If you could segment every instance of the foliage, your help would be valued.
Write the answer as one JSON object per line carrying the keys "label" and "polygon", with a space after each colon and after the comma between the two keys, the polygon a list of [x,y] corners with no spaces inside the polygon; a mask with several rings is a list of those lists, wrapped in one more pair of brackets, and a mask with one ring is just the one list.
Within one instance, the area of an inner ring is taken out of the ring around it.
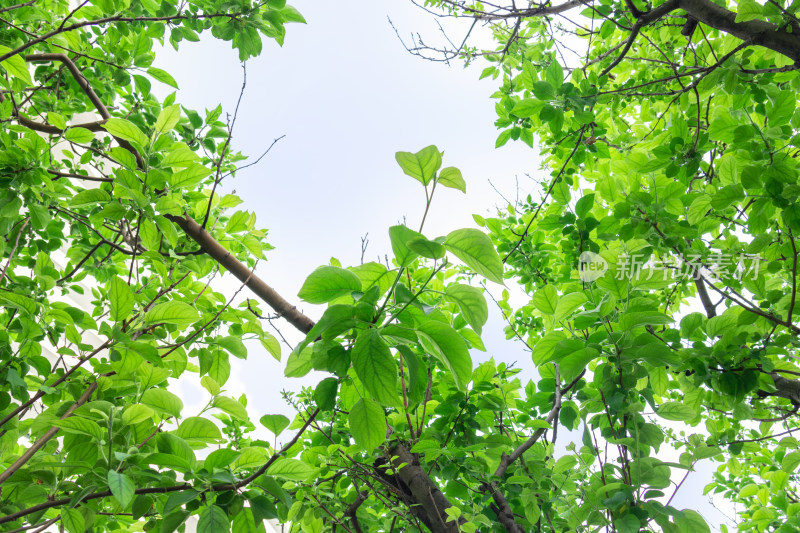
{"label": "foliage", "polygon": [[[201,113],[177,105],[175,92],[159,102],[150,90],[153,82],[176,86],[170,74],[151,66],[158,46],[196,40],[202,31],[231,42],[243,60],[260,52],[262,37],[283,42],[285,22],[303,22],[298,12],[283,2],[119,2],[103,0],[72,5],[65,1],[2,2],[0,32],[0,121],[0,231],[0,381],[0,521],[4,530],[58,525],[69,533],[126,529],[171,531],[181,527],[190,514],[200,514],[200,529],[217,530],[231,522],[240,530],[285,513],[291,497],[280,488],[280,481],[302,472],[271,444],[251,438],[245,397],[234,398],[223,389],[230,374],[230,358],[248,355],[243,340],[260,341],[265,351],[280,358],[279,342],[263,328],[259,304],[253,300],[232,306],[234,296],[218,293],[211,281],[225,270],[262,295],[271,290],[251,272],[270,247],[253,214],[235,208],[241,201],[236,195],[215,193],[222,180],[234,175],[243,156],[231,150],[232,119],[222,120],[220,107]],[[187,371],[200,374],[209,400],[201,412],[188,412],[168,385]],[[266,425],[279,434],[279,422]]]}
{"label": "foliage", "polygon": [[[86,3],[74,11],[64,2],[3,6],[2,48],[2,171],[0,303],[0,465],[0,524],[7,532],[60,524],[66,531],[177,530],[194,514],[202,533],[259,531],[265,518],[291,522],[292,531],[642,531],[693,532],[710,530],[696,510],[673,508],[673,496],[701,460],[718,467],[705,489],[738,506],[740,531],[795,531],[799,528],[797,412],[800,401],[796,348],[798,140],[798,6],[775,2],[722,6],[707,0],[668,0],[656,6],[609,0],[517,8],[442,0],[427,3],[442,13],[487,22],[499,46],[486,52],[468,44],[444,55],[490,61],[483,74],[497,79],[498,146],[520,139],[543,154],[543,193],[476,222],[488,232],[466,227],[435,239],[402,224],[389,229],[394,261],[344,267],[335,260],[309,274],[297,297],[325,307],[315,324],[252,273],[268,245],[252,214],[235,210],[239,198],[215,193],[221,180],[234,175],[243,156],[231,151],[232,124],[220,120],[220,108],[201,115],[177,105],[174,93],[160,103],[150,92],[150,79],[175,84],[167,73],[151,68],[154,42],[193,40],[203,29],[232,42],[243,59],[260,52],[260,35],[283,42],[283,23],[303,19],[281,0],[255,4]],[[294,420],[268,414],[259,419],[276,441],[253,440],[244,398],[234,399],[222,390],[230,372],[229,358],[248,355],[242,339],[254,339],[279,358],[279,343],[261,327],[266,316],[254,299],[236,307],[211,284],[217,273],[227,271],[307,337],[286,357],[286,376],[326,373],[318,386],[287,397],[299,413]],[[489,360],[474,367],[470,350],[484,350],[481,337],[488,315],[485,282],[517,282],[527,299],[514,308],[508,289],[498,299],[512,337],[528,345],[539,378],[522,384],[515,368]],[[444,165],[437,146],[395,156],[402,171],[425,188],[426,216],[437,188],[467,189],[460,171]],[[185,372],[199,372],[210,399],[200,413],[188,413],[167,385]],[[91,123],[78,116],[92,108],[100,116]]]}
{"label": "foliage", "polygon": [[[530,299],[513,310],[505,299],[500,302],[510,320],[507,336],[525,339],[545,387],[583,375],[571,393],[569,412],[563,399],[559,419],[566,428],[584,432],[572,458],[597,464],[571,492],[562,506],[548,492],[539,492],[539,507],[550,505],[554,530],[611,526],[618,531],[638,531],[641,526],[671,531],[699,531],[705,527],[694,513],[682,513],[669,507],[668,479],[684,480],[698,461],[711,461],[717,469],[705,490],[738,505],[739,531],[795,531],[798,527],[797,428],[798,390],[796,356],[797,231],[798,126],[798,6],[796,2],[738,3],[700,1],[567,3],[528,8],[445,1],[433,3],[447,12],[490,22],[499,45],[497,50],[483,52],[468,48],[457,51],[471,60],[480,56],[491,62],[482,75],[497,78],[498,147],[513,139],[536,145],[544,156],[543,171],[549,174],[539,193],[491,218],[476,220],[488,229],[510,272]],[[541,484],[520,465],[515,474],[529,481],[506,478],[501,486],[513,494],[515,483]],[[665,442],[680,451],[679,463],[668,463],[662,456]],[[521,500],[513,510],[521,518],[525,505]]]}

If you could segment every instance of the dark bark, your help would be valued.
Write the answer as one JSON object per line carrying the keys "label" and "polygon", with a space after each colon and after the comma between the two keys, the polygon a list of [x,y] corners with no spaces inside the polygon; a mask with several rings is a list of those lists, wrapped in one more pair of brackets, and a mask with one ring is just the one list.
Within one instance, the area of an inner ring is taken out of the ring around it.
{"label": "dark bark", "polygon": [[[453,506],[421,466],[417,457],[401,444],[395,444],[389,451],[391,463],[396,469],[397,476],[403,483],[414,503],[423,510],[427,518],[424,522],[433,533],[458,533],[459,527],[456,521],[447,521],[446,509]],[[397,468],[402,464],[402,468]]]}
{"label": "dark bark", "polygon": [[280,315],[301,332],[308,333],[314,325],[314,321],[305,315],[281,296],[271,287],[253,273],[251,269],[238,260],[195,221],[188,216],[182,217],[167,215],[168,218],[182,228],[189,237],[200,245],[201,249],[230,272]]}
{"label": "dark bark", "polygon": [[794,406],[800,405],[800,380],[788,379],[781,376],[776,373],[771,373],[777,391],[770,395],[781,397],[790,400]]}
{"label": "dark bark", "polygon": [[788,32],[771,23],[759,20],[753,20],[745,22],[735,22],[737,13],[728,10],[708,0],[678,0],[678,6],[699,22],[734,36],[746,42],[765,47],[778,52],[790,58],[796,62],[800,62],[800,35]]}
{"label": "dark bark", "polygon": [[699,276],[695,278],[695,283],[698,295],[708,318],[712,318],[716,316],[716,307],[711,300],[705,285],[705,281]]}

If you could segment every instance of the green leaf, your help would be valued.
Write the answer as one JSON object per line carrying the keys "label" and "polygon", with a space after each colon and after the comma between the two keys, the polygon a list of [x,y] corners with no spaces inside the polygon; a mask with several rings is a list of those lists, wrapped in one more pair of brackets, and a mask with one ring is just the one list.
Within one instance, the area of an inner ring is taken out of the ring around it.
{"label": "green leaf", "polygon": [[12,292],[0,291],[0,303],[3,307],[15,309],[31,315],[35,314],[38,306],[36,302],[30,298],[26,296]]}
{"label": "green leaf", "polygon": [[270,354],[277,361],[281,361],[281,347],[279,342],[277,338],[273,335],[267,332],[262,331],[259,339],[261,344]]}
{"label": "green leaf", "polygon": [[287,5],[281,10],[281,14],[286,22],[290,22],[306,24],[306,21],[302,15],[293,7],[289,5]]}
{"label": "green leaf", "polygon": [[302,347],[298,346],[299,349],[295,349],[288,357],[284,371],[284,375],[287,377],[302,377],[309,373],[313,367],[312,356],[312,351],[310,347],[306,346]]}
{"label": "green leaf", "polygon": [[353,367],[359,379],[373,398],[383,405],[392,406],[397,405],[397,366],[387,344],[381,337],[377,330],[371,329],[359,334],[355,342],[351,355]]}
{"label": "green leaf", "polygon": [[558,304],[558,295],[556,289],[551,285],[546,285],[537,291],[532,297],[531,301],[536,308],[543,313],[549,315],[554,315]]}
{"label": "green leaf", "polygon": [[202,386],[213,396],[217,395],[221,389],[220,385],[212,378],[209,376],[203,376],[200,381]]}
{"label": "green leaf", "polygon": [[573,469],[577,464],[578,460],[575,456],[571,455],[566,455],[559,458],[553,466],[553,472],[557,474],[560,473],[566,472]]}
{"label": "green leaf", "polygon": [[762,13],[763,7],[753,0],[740,0],[737,4],[737,11],[735,19],[736,23],[746,22],[751,20],[758,19]]}
{"label": "green leaf", "polygon": [[168,496],[162,512],[162,516],[166,516],[176,509],[191,501],[195,500],[199,495],[199,493],[193,489],[186,489],[188,490],[174,492]]}
{"label": "green leaf", "polygon": [[717,446],[707,446],[701,445],[694,449],[693,453],[696,459],[700,460],[716,456],[722,454],[723,450]]}
{"label": "green leaf", "polygon": [[175,142],[162,160],[162,165],[165,167],[176,167],[185,168],[200,160],[199,156],[193,151],[184,142]]}
{"label": "green leaf", "polygon": [[262,467],[267,460],[266,450],[261,447],[254,447],[246,447],[241,450],[241,456],[236,461],[233,466],[234,470],[251,469],[257,469]]}
{"label": "green leaf", "polygon": [[419,254],[410,249],[408,245],[409,241],[416,239],[427,239],[419,233],[410,229],[403,225],[391,226],[389,232],[392,249],[398,266],[403,267],[408,266]]}
{"label": "green leaf", "polygon": [[680,402],[668,402],[663,404],[656,409],[656,413],[663,418],[674,421],[687,421],[695,418],[698,414],[695,409],[688,405]]}
{"label": "green leaf", "polygon": [[518,101],[513,107],[511,112],[516,116],[522,118],[530,117],[539,113],[543,105],[542,101],[530,98],[529,98]]}
{"label": "green leaf", "polygon": [[283,415],[277,414],[273,414],[271,415],[265,415],[260,418],[260,422],[264,427],[270,431],[276,436],[280,435],[285,428],[290,424],[290,420]]}
{"label": "green leaf", "polygon": [[767,105],[767,115],[770,126],[779,126],[787,123],[792,118],[796,106],[797,96],[794,91],[784,90],[771,97]]}
{"label": "green leaf", "polygon": [[628,331],[640,326],[651,325],[659,325],[670,324],[674,322],[672,318],[662,313],[655,311],[643,311],[639,312],[631,311],[622,315],[619,320],[619,325],[623,330]]}
{"label": "green leaf", "polygon": [[466,184],[460,170],[454,167],[446,167],[439,172],[438,183],[443,186],[459,190],[466,194]]}
{"label": "green leaf", "polygon": [[561,377],[564,382],[569,383],[579,375],[587,366],[587,365],[599,355],[598,351],[592,348],[584,347],[562,358],[558,363]]}
{"label": "green leaf", "polygon": [[87,189],[80,192],[73,197],[72,198],[69,203],[70,207],[83,207],[89,205],[95,206],[95,205],[109,202],[111,199],[110,195],[105,190],[99,189]]}
{"label": "green leaf", "polygon": [[727,312],[724,314],[708,319],[705,326],[707,335],[711,338],[723,335],[726,332],[737,326],[737,316],[731,313]]}
{"label": "green leaf", "polygon": [[110,316],[112,321],[117,322],[124,320],[130,317],[134,308],[134,298],[133,293],[127,283],[117,276],[111,278],[109,290]]}
{"label": "green leaf", "polygon": [[247,350],[241,338],[234,336],[225,336],[217,338],[215,342],[237,358],[241,359],[245,359],[247,355]]}
{"label": "green leaf", "polygon": [[85,521],[83,515],[78,509],[70,508],[62,508],[61,513],[61,522],[65,530],[69,533],[85,533]]}
{"label": "green leaf", "polygon": [[711,206],[711,196],[706,194],[698,196],[693,200],[688,209],[687,216],[687,220],[691,225],[695,225],[699,222],[704,219]]}
{"label": "green leaf", "polygon": [[85,128],[79,127],[71,127],[65,131],[64,136],[68,141],[80,144],[87,144],[91,142],[94,138],[94,134],[89,130]]}
{"label": "green leaf", "polygon": [[[248,499],[254,518],[259,524],[264,520],[274,519],[278,517],[278,513],[276,508],[271,499],[263,495],[253,496],[252,494]],[[291,502],[287,493],[282,489],[277,481],[270,477],[261,478],[267,480],[270,486],[264,488],[276,494],[276,500],[282,500],[287,507],[291,506]]]}
{"label": "green leaf", "polygon": [[46,114],[48,122],[52,125],[64,131],[67,127],[67,123],[66,120],[62,114],[52,111],[48,111]]}
{"label": "green leaf", "polygon": [[633,514],[625,514],[624,516],[614,519],[614,525],[618,533],[639,533],[641,525],[639,518]]}
{"label": "green leaf", "polygon": [[197,310],[189,304],[183,301],[174,300],[158,304],[150,309],[145,315],[145,321],[149,324],[173,324],[181,327],[185,327],[190,325],[197,321],[199,317]]}
{"label": "green leaf", "polygon": [[471,327],[479,334],[482,332],[482,328],[488,318],[488,307],[483,293],[477,288],[461,284],[450,284],[445,289],[445,298],[449,301],[454,303],[458,306],[462,316]]}
{"label": "green leaf", "polygon": [[734,203],[745,199],[744,190],[741,185],[736,184],[734,185],[730,185],[720,188],[713,197],[711,201],[711,207],[716,210],[721,211]]}
{"label": "green leaf", "polygon": [[220,469],[224,469],[238,459],[241,455],[241,453],[235,450],[227,448],[221,448],[210,453],[203,463],[204,467],[205,468],[210,471],[215,468]]}
{"label": "green leaf", "polygon": [[313,304],[319,304],[326,303],[339,297],[350,294],[352,292],[361,290],[361,282],[355,274],[345,269],[333,266],[321,266],[309,275],[303,284],[298,294],[301,299]]}
{"label": "green leaf", "polygon": [[336,404],[336,397],[338,389],[338,379],[331,377],[322,380],[316,387],[313,394],[314,400],[321,411],[330,411],[334,409]]}
{"label": "green leaf", "polygon": [[54,422],[54,425],[69,433],[90,435],[99,441],[107,435],[106,431],[99,426],[96,422],[74,415],[62,420],[58,420]]}
{"label": "green leaf", "polygon": [[423,257],[434,259],[439,259],[445,256],[446,250],[444,246],[434,241],[430,241],[424,237],[414,237],[407,241],[406,244],[409,250]]}
{"label": "green leaf", "polygon": [[537,99],[544,101],[552,100],[555,96],[555,91],[553,87],[550,83],[543,81],[538,81],[533,83],[533,92]]}
{"label": "green leaf", "polygon": [[656,367],[649,372],[649,380],[655,394],[662,396],[666,393],[668,389],[669,379],[667,374],[667,370],[662,367]]}
{"label": "green leaf", "polygon": [[168,182],[172,189],[184,189],[192,187],[198,184],[202,180],[211,174],[212,170],[200,164],[192,163],[182,170],[176,172],[169,177]]}
{"label": "green leaf", "polygon": [[426,185],[431,181],[441,166],[442,162],[442,155],[436,146],[431,145],[423,149],[416,153],[404,152],[397,152],[395,156],[397,162],[406,174]]}
{"label": "green leaf", "polygon": [[583,305],[588,299],[584,292],[575,292],[573,293],[562,296],[558,301],[554,312],[556,321],[560,321],[569,316],[577,309]]}
{"label": "green leaf", "polygon": [[349,269],[358,276],[362,284],[362,290],[366,291],[373,286],[378,286],[379,295],[383,294],[389,289],[396,274],[388,270],[386,266],[376,262],[368,262]]}
{"label": "green leaf", "polygon": [[384,442],[386,438],[386,423],[383,409],[373,400],[362,398],[356,402],[349,412],[348,421],[351,433],[357,445],[371,453],[376,447]]}
{"label": "green leaf", "polygon": [[564,72],[559,62],[553,56],[545,72],[545,79],[555,90],[562,86],[564,79]]}
{"label": "green leaf", "polygon": [[471,380],[472,372],[472,361],[465,341],[453,328],[446,324],[435,320],[429,320],[420,324],[417,328],[417,333],[421,344],[443,362],[451,373],[459,390],[466,390],[467,383]]}
{"label": "green leaf", "polygon": [[110,118],[103,124],[103,128],[115,137],[138,144],[143,149],[149,145],[149,140],[139,128],[134,124],[126,119]]}
{"label": "green leaf", "polygon": [[125,425],[134,425],[144,421],[150,419],[154,416],[154,411],[145,405],[135,404],[134,405],[128,406],[123,413],[122,420]]}
{"label": "green leaf", "polygon": [[[159,530],[159,533],[172,533],[178,529],[187,519],[190,513],[182,510],[177,510],[163,517]],[[151,1],[156,1],[154,0],[143,0],[144,4]]]}
{"label": "green leaf", "polygon": [[214,423],[207,419],[199,417],[187,417],[180,424],[176,432],[176,436],[188,441],[206,441],[217,442],[221,437],[221,433],[219,429]]}
{"label": "green leaf", "polygon": [[247,412],[244,406],[236,400],[228,397],[218,396],[212,401],[212,406],[221,410],[234,417],[244,421],[248,420]]}
{"label": "green leaf", "polygon": [[155,131],[158,133],[164,133],[169,131],[175,127],[180,119],[180,105],[171,105],[163,108],[159,114],[155,126]]}
{"label": "green leaf", "polygon": [[176,89],[179,88],[175,80],[170,74],[163,70],[153,67],[149,67],[147,72],[151,77]]}
{"label": "green leaf", "polygon": [[752,483],[744,486],[739,492],[739,498],[748,498],[754,496],[758,491],[760,487],[756,484]]}
{"label": "green leaf", "polygon": [[595,194],[586,194],[579,199],[576,203],[575,211],[577,216],[580,218],[584,218],[591,210],[594,204]]}
{"label": "green leaf", "polygon": [[[28,66],[22,54],[17,54],[8,58],[1,63],[0,64],[8,73],[30,85],[33,83]],[[10,48],[0,45],[0,55],[3,55],[12,51]]]}
{"label": "green leaf", "polygon": [[795,473],[798,466],[800,466],[800,452],[795,451],[785,455],[781,463],[781,470],[788,473]]}
{"label": "green leaf", "polygon": [[107,475],[107,479],[109,487],[115,499],[119,502],[123,509],[126,508],[134,496],[135,486],[132,480],[124,474],[110,470]]}
{"label": "green leaf", "polygon": [[159,412],[165,413],[179,419],[183,407],[183,403],[179,397],[172,393],[164,389],[151,388],[145,391],[141,398],[141,403],[150,407]]}
{"label": "green leaf", "polygon": [[337,304],[335,305],[330,305],[325,311],[322,316],[308,333],[305,340],[295,348],[295,352],[299,350],[303,350],[308,344],[319,338],[327,340],[333,339],[351,329],[356,325],[353,305]]}
{"label": "green leaf", "polygon": [[230,375],[231,368],[228,356],[225,352],[219,350],[211,351],[201,351],[201,372],[205,369],[210,377],[220,386],[224,385],[227,381]]}
{"label": "green leaf", "polygon": [[477,229],[466,228],[451,232],[445,239],[445,247],[478,274],[496,283],[503,284],[503,264],[489,237]]}
{"label": "green leaf", "polygon": [[299,460],[290,458],[278,458],[267,470],[267,475],[273,476],[293,481],[303,481],[307,479],[313,474],[315,470],[305,463]]}
{"label": "green leaf", "polygon": [[215,505],[210,505],[203,510],[200,514],[197,526],[197,533],[229,533],[231,525],[228,519],[227,515],[223,509]]}
{"label": "green leaf", "polygon": [[566,339],[564,332],[560,331],[554,331],[548,333],[533,346],[532,357],[534,364],[539,366],[553,360],[556,348],[560,342]]}
{"label": "green leaf", "polygon": [[685,509],[675,517],[675,523],[680,533],[711,533],[709,526],[700,514],[693,510]]}

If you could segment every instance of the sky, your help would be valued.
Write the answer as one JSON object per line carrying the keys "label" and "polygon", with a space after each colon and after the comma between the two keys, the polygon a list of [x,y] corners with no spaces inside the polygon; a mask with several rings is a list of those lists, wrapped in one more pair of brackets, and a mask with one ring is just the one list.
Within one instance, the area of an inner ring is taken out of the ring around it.
{"label": "sky", "polygon": [[[269,229],[268,242],[276,247],[258,267],[258,275],[312,318],[318,318],[325,307],[305,304],[295,297],[306,276],[335,256],[345,266],[360,264],[362,236],[369,235],[365,262],[391,253],[387,228],[404,221],[416,229],[426,201],[420,183],[402,173],[394,158],[395,151],[416,151],[432,143],[445,152],[443,166],[459,167],[467,183],[467,195],[451,189],[438,190],[425,225],[425,235],[432,238],[462,227],[476,227],[472,213],[490,216],[508,200],[541,190],[528,176],[543,177],[537,152],[518,141],[495,150],[496,128],[493,94],[497,81],[477,80],[485,62],[465,69],[461,63],[446,64],[427,61],[408,54],[389,23],[389,18],[404,38],[418,31],[426,43],[441,42],[442,36],[433,18],[407,1],[388,0],[319,2],[297,0],[291,2],[306,18],[308,25],[289,24],[284,47],[265,40],[262,55],[247,62],[247,82],[234,131],[234,147],[247,155],[258,156],[278,137],[284,136],[259,164],[244,170],[223,186],[223,193],[235,190],[245,203],[239,207],[256,213],[259,227]],[[179,54],[169,47],[160,52],[155,65],[170,72],[179,83],[178,103],[202,111],[222,103],[224,112],[233,113],[244,76],[237,56],[228,43],[203,38],[200,43],[182,43]],[[281,391],[314,385],[321,377],[283,378],[283,363],[275,361],[263,350],[253,345],[247,361],[232,360],[232,375],[225,388],[235,396],[246,392],[251,416],[272,413],[294,414],[281,398]],[[505,341],[502,318],[489,300],[491,316],[483,334],[488,353],[473,352],[474,363],[493,356],[497,361],[516,362],[526,380],[535,376],[529,354],[519,342]],[[703,501],[702,490],[714,467],[707,463],[684,484],[673,505],[698,509],[715,528],[723,516]],[[201,408],[207,400],[196,382],[182,380],[180,392],[189,411]],[[464,25],[446,26],[452,40],[461,42]],[[300,338],[287,326],[281,329],[293,343]],[[498,296],[503,287],[490,284],[491,291]]]}

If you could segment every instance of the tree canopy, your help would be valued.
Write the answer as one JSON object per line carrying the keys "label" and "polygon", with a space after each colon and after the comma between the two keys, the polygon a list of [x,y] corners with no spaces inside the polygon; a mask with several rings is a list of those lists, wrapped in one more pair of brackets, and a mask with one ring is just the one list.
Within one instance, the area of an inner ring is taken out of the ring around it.
{"label": "tree canopy", "polygon": [[[431,16],[466,19],[467,34],[456,49],[407,44],[411,52],[433,59],[486,63],[482,76],[496,79],[497,147],[520,140],[541,154],[540,189],[491,217],[474,217],[478,228],[454,228],[444,237],[426,235],[425,220],[389,228],[392,259],[349,266],[333,261],[310,272],[295,298],[320,308],[315,322],[256,275],[255,268],[270,247],[253,214],[237,209],[241,199],[220,189],[244,164],[220,107],[202,114],[153,95],[152,82],[176,85],[170,74],[151,66],[157,44],[195,41],[205,32],[232,43],[242,61],[260,53],[262,38],[283,42],[286,24],[305,19],[282,0],[259,2],[33,1],[17,4],[0,0],[0,235],[0,531],[182,531],[193,515],[200,533],[255,533],[275,519],[294,531],[702,532],[710,529],[698,510],[673,507],[674,496],[702,460],[715,466],[704,490],[734,509],[739,531],[790,532],[800,528],[798,413],[800,401],[796,312],[798,206],[800,3],[675,0],[649,4],[635,0],[502,5],[445,0],[424,3]],[[274,435],[272,443],[254,437],[244,398],[225,392],[231,358],[259,349],[281,358],[281,345],[263,326],[279,317],[306,336],[284,356],[286,377],[324,373],[317,386],[285,397],[298,412],[294,420],[267,412],[258,422]],[[396,153],[396,163],[425,190],[425,214],[442,186],[466,192],[465,179],[437,146]],[[521,382],[518,369],[492,360],[473,365],[489,313],[488,294],[507,320],[506,337],[529,348],[537,379]],[[200,412],[188,412],[169,386],[185,372],[199,374],[208,402]],[[239,290],[223,295],[215,280],[224,274],[240,280]],[[488,28],[497,46],[486,51],[470,38]]]}

